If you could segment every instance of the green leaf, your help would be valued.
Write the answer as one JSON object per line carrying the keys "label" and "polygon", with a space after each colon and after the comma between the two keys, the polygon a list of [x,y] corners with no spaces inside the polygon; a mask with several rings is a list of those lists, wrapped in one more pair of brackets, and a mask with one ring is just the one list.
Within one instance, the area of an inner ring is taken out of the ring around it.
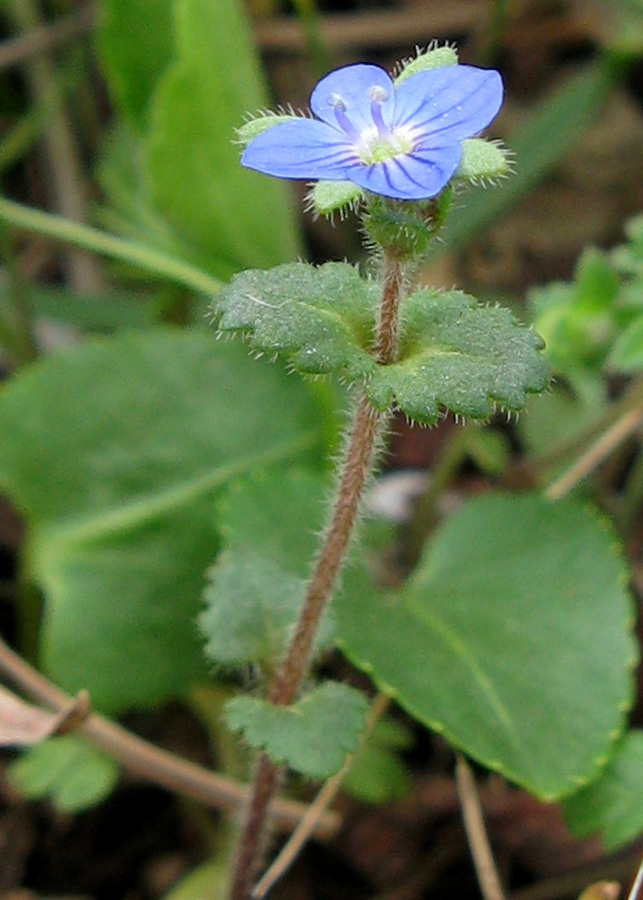
{"label": "green leaf", "polygon": [[409,749],[413,744],[413,738],[409,730],[399,722],[389,718],[380,720],[367,740],[357,752],[352,762],[348,773],[342,782],[342,790],[361,801],[371,803],[386,803],[401,799],[410,789],[412,780],[409,772],[399,758],[398,751]]}
{"label": "green leaf", "polygon": [[[282,655],[306,592],[306,575],[317,544],[325,513],[324,500],[327,486],[324,478],[303,472],[278,472],[234,484],[221,503],[221,525],[227,548],[218,558],[208,574],[209,585],[204,594],[206,609],[199,618],[199,626],[206,639],[206,653],[214,662],[226,665],[257,662],[272,663]],[[332,639],[334,631],[332,615],[327,611],[316,639],[317,648],[328,645]]]}
{"label": "green leaf", "polygon": [[215,274],[227,278],[233,272],[252,264],[266,266],[298,256],[299,244],[286,186],[240,166],[239,149],[234,143],[236,128],[242,124],[244,115],[265,107],[267,99],[242,5],[234,0],[175,0],[176,58],[162,78],[153,101],[147,157],[149,182],[155,205],[163,212],[188,244],[198,249]]}
{"label": "green leaf", "polygon": [[380,689],[395,698],[408,712],[480,762],[549,801],[569,793],[593,778],[612,750],[610,746],[623,729],[625,712],[632,702],[632,668],[637,657],[632,635],[632,611],[623,562],[603,522],[570,500],[552,504],[537,495],[509,496],[497,495],[470,501],[437,533],[409,585],[396,594],[383,594],[352,580],[350,571],[345,574],[343,592],[334,600],[340,643],[351,660],[370,674]]}
{"label": "green leaf", "polygon": [[615,264],[623,273],[643,278],[643,214],[639,214],[628,221],[625,228],[626,233],[629,243],[616,248],[610,256]]}
{"label": "green leaf", "polygon": [[264,750],[276,764],[285,764],[310,778],[325,779],[335,774],[343,764],[347,755],[357,749],[368,711],[368,701],[364,695],[347,685],[333,682],[326,682],[289,707],[278,707],[258,698],[242,696],[233,699],[226,704],[227,723],[232,730],[242,732],[244,739],[251,747]]}
{"label": "green leaf", "polygon": [[622,332],[615,342],[607,361],[608,367],[612,370],[628,373],[640,371],[643,367],[643,316],[639,316]]}
{"label": "green leaf", "polygon": [[617,296],[620,284],[618,276],[606,255],[593,248],[588,248],[582,255],[576,267],[575,273],[576,289],[575,303],[586,312],[599,312],[603,310],[609,311]]}
{"label": "green leaf", "polygon": [[614,755],[599,778],[582,790],[565,800],[564,807],[565,819],[572,833],[580,838],[599,832],[606,850],[613,851],[637,838],[643,831],[643,731],[635,730],[627,733],[618,746]]}
{"label": "green leaf", "polygon": [[225,856],[218,856],[198,866],[187,875],[168,893],[164,895],[163,900],[224,900],[229,880],[229,864]]}
{"label": "green leaf", "polygon": [[67,735],[45,741],[28,750],[21,758],[8,767],[7,776],[11,784],[28,799],[39,800],[48,797],[60,812],[77,813],[96,805],[111,793],[118,778],[119,768],[114,760],[94,748],[77,735]]}
{"label": "green leaf", "polygon": [[318,374],[340,371],[351,381],[363,381],[368,398],[383,412],[395,403],[408,417],[424,423],[436,422],[441,405],[462,416],[488,417],[498,404],[513,411],[524,407],[526,392],[543,390],[547,382],[547,367],[539,351],[543,342],[531,331],[520,326],[506,309],[477,306],[475,299],[459,292],[418,291],[405,301],[401,313],[402,322],[398,362],[383,367],[371,355],[379,290],[374,282],[363,280],[355,269],[346,263],[331,263],[315,268],[300,262],[265,271],[253,270],[239,274],[216,295],[213,305],[215,321],[220,331],[242,332],[253,348],[270,353],[284,353],[299,371]]}
{"label": "green leaf", "polygon": [[309,392],[276,368],[251,362],[239,346],[218,344],[208,331],[157,330],[100,340],[90,340],[51,357],[16,376],[0,395],[0,487],[24,514],[31,529],[26,558],[31,576],[43,589],[47,602],[43,640],[44,658],[57,680],[73,691],[86,686],[96,706],[112,709],[134,704],[153,704],[183,691],[205,672],[195,619],[199,610],[203,573],[220,544],[214,504],[222,489],[245,473],[279,463],[318,460],[325,414]]}
{"label": "green leaf", "polygon": [[139,129],[144,125],[151,95],[161,74],[170,61],[172,52],[172,14],[173,0],[99,0],[100,11],[96,33],[98,54],[110,93],[117,108]]}
{"label": "green leaf", "polygon": [[411,296],[403,306],[398,361],[390,366],[378,366],[366,387],[367,394],[376,407],[384,409],[393,401],[410,419],[431,424],[438,420],[441,406],[463,417],[486,418],[499,406],[512,411],[523,409],[527,393],[543,391],[548,381],[547,365],[541,353],[543,342],[537,334],[521,326],[507,309],[500,307],[480,307],[474,298],[457,291],[442,293],[422,289]]}
{"label": "green leaf", "polygon": [[376,364],[366,349],[373,341],[375,312],[379,301],[379,291],[376,284],[362,280],[356,268],[346,263],[328,263],[317,268],[305,263],[292,263],[265,270],[248,270],[237,275],[213,299],[213,309],[216,325],[220,331],[242,332],[253,348],[270,353],[285,353],[300,371],[316,374],[324,374],[344,368],[354,373],[370,374]]}

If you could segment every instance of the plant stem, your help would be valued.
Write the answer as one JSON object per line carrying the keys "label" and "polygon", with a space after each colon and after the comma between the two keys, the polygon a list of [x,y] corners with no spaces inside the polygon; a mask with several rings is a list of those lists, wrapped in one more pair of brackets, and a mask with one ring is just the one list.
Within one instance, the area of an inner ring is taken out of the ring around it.
{"label": "plant stem", "polygon": [[58,241],[69,243],[89,251],[127,262],[204,294],[215,294],[222,285],[218,279],[206,272],[156,249],[134,241],[114,235],[69,219],[28,207],[0,196],[0,219],[16,227],[41,234]]}
{"label": "plant stem", "polygon": [[[372,407],[364,394],[357,407],[341,472],[339,486],[330,522],[321,551],[314,568],[294,633],[281,666],[268,690],[268,696],[273,705],[288,706],[296,699],[310,667],[313,643],[318,626],[344,559],[354,528],[365,483],[370,472],[379,428],[383,415]],[[249,900],[267,839],[269,806],[281,780],[280,769],[263,752],[258,759],[250,802],[239,839],[229,892],[229,900]],[[401,265],[392,253],[384,253],[384,276],[374,354],[382,365],[392,362],[395,356],[398,315],[403,283]]]}

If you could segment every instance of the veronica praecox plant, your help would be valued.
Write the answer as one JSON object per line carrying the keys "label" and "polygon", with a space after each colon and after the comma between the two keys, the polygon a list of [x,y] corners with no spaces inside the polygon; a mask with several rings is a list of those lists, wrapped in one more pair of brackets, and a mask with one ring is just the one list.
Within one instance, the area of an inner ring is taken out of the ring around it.
{"label": "veronica praecox plant", "polygon": [[[357,746],[366,711],[347,686],[320,687],[300,697],[310,673],[317,632],[349,544],[378,437],[391,410],[397,408],[419,423],[434,424],[445,409],[463,417],[486,418],[498,407],[521,410],[527,393],[541,391],[548,381],[539,338],[502,308],[480,306],[474,298],[457,291],[441,292],[419,287],[407,293],[410,271],[442,224],[453,179],[494,179],[506,173],[506,156],[497,145],[474,137],[496,117],[504,92],[499,72],[458,65],[454,50],[436,47],[404,66],[394,81],[381,67],[362,63],[335,70],[320,81],[310,98],[314,119],[289,114],[262,115],[241,127],[242,165],[273,176],[319,182],[312,195],[316,210],[327,215],[357,200],[363,207],[363,227],[376,251],[372,271],[365,278],[349,263],[331,263],[318,267],[297,263],[240,273],[214,298],[213,317],[220,332],[240,332],[254,350],[284,356],[295,370],[316,375],[334,373],[361,387],[338,475],[335,503],[289,638],[267,669],[273,673],[264,689],[264,699],[239,697],[229,707],[229,724],[259,750],[253,792],[238,849],[230,897],[235,900],[249,899],[263,852],[268,804],[279,786],[283,764],[318,778],[324,762],[307,770],[304,752],[290,753],[282,736],[295,724],[300,734],[311,708],[320,717],[325,704],[331,705],[342,753]],[[210,607],[202,623],[205,633],[217,618],[216,568]],[[337,725],[338,708],[346,708],[345,724]],[[289,711],[301,708],[296,724],[288,718]],[[292,590],[292,579],[284,579],[284,591]],[[311,746],[319,738],[311,730]]]}

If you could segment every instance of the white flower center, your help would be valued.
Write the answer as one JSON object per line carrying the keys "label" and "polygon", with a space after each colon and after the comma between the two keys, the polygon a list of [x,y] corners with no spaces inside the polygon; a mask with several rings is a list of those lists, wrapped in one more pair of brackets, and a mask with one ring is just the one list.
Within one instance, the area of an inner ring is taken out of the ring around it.
{"label": "white flower center", "polygon": [[412,152],[415,146],[415,142],[412,130],[408,128],[399,127],[388,130],[383,134],[376,128],[370,129],[360,135],[360,139],[354,146],[361,161],[366,165],[380,163],[392,158],[406,155]]}
{"label": "white flower center", "polygon": [[367,90],[367,95],[371,102],[370,110],[373,125],[365,130],[359,131],[350,119],[350,113],[346,104],[340,94],[334,93],[329,96],[327,102],[334,110],[337,121],[341,128],[352,141],[359,160],[365,165],[373,165],[393,158],[411,153],[417,142],[412,128],[406,127],[388,127],[383,120],[381,107],[388,99],[388,93],[385,88],[379,85],[374,85]]}

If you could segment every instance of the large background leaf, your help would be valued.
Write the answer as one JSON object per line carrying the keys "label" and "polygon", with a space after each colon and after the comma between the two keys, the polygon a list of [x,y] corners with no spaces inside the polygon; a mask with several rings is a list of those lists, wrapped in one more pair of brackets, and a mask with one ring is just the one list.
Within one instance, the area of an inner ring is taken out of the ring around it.
{"label": "large background leaf", "polygon": [[97,47],[108,87],[116,107],[134,126],[143,127],[148,110],[151,94],[159,77],[170,61],[173,48],[172,21],[172,10],[175,0],[100,0],[99,7],[101,13],[96,32]]}
{"label": "large background leaf", "polygon": [[319,458],[324,417],[308,390],[276,368],[249,361],[241,347],[217,343],[209,332],[160,330],[89,342],[49,358],[14,379],[0,396],[0,432],[12,438],[0,442],[0,486],[24,514],[30,526],[29,574],[43,587],[47,601],[43,645],[46,661],[56,678],[69,688],[88,687],[97,706],[111,708],[155,702],[182,690],[204,671],[195,622],[205,570],[219,543],[214,499],[231,478],[275,463]]}
{"label": "large background leaf", "polygon": [[623,564],[602,522],[573,502],[550,503],[539,496],[488,496],[465,505],[437,534],[409,585],[396,596],[350,587],[350,572],[345,579],[346,589],[334,604],[341,642],[350,658],[370,673],[380,689],[393,695],[409,712],[488,767],[499,771],[547,800],[569,793],[595,776],[610,753],[612,743],[623,728],[625,711],[632,701],[632,668],[636,654],[631,633],[632,614]]}
{"label": "large background leaf", "polygon": [[235,130],[243,121],[244,114],[266,107],[267,99],[241,4],[232,0],[176,0],[174,25],[176,57],[160,81],[151,110],[147,170],[154,202],[189,244],[200,249],[204,260],[211,260],[215,274],[225,277],[248,265],[267,266],[297,257],[299,248],[286,186],[240,167],[238,146],[234,144]]}

